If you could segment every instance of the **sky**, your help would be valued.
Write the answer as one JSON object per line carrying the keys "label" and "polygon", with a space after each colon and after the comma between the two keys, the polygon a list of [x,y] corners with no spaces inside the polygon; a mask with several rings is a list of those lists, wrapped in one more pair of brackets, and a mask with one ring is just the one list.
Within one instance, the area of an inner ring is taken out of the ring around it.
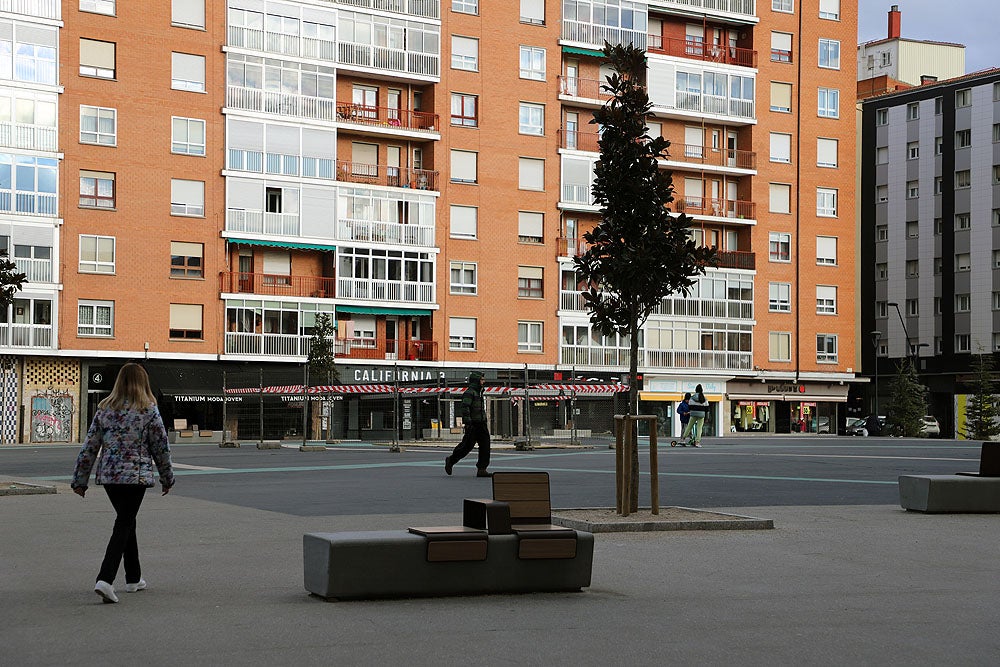
{"label": "sky", "polygon": [[1000,41],[997,34],[997,25],[1000,18],[1000,4],[995,0],[859,0],[859,43],[887,37],[887,15],[892,4],[898,5],[901,12],[901,36],[905,38],[960,43],[966,46],[966,73],[1000,66]]}

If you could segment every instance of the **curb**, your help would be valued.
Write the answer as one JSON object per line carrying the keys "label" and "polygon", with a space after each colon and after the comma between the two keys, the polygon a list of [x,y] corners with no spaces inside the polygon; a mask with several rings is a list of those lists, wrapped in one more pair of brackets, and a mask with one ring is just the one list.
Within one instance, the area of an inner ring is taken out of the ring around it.
{"label": "curb", "polygon": [[694,530],[766,530],[775,528],[773,519],[764,519],[689,508],[675,507],[688,512],[727,517],[723,519],[665,520],[642,520],[630,521],[626,518],[620,521],[591,521],[559,516],[555,513],[560,510],[553,510],[552,523],[559,526],[595,533],[671,531]]}
{"label": "curb", "polygon": [[53,494],[57,493],[56,487],[20,482],[5,482],[0,484],[0,496],[28,495]]}

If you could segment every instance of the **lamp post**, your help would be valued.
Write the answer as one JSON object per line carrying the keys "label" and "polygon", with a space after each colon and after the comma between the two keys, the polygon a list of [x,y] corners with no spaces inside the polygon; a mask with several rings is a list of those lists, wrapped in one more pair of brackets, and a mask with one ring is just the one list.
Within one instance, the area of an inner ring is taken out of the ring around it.
{"label": "lamp post", "polygon": [[878,366],[879,344],[883,332],[876,330],[869,332],[872,338],[874,350],[874,360],[873,364],[874,378],[874,388],[873,413],[877,420],[878,416]]}

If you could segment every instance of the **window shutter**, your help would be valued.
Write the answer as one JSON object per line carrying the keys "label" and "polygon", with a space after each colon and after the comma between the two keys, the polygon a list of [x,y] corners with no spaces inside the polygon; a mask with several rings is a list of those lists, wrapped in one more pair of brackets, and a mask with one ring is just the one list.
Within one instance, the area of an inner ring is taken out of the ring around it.
{"label": "window shutter", "polygon": [[290,252],[284,251],[265,250],[263,253],[263,269],[265,274],[290,275]]}
{"label": "window shutter", "polygon": [[200,181],[194,181],[175,179],[171,179],[171,202],[181,204],[189,204],[204,205],[204,183]]}
{"label": "window shutter", "polygon": [[172,55],[172,78],[180,80],[199,83],[204,87],[205,79],[205,57],[197,55],[173,52]]}
{"label": "window shutter", "polygon": [[817,236],[816,243],[816,255],[818,259],[827,258],[827,259],[836,260],[837,254],[837,237]]}
{"label": "window shutter", "polygon": [[478,209],[474,207],[452,205],[450,208],[451,222],[451,228],[450,232],[452,236],[459,236],[476,238],[477,234],[477,217]]}
{"label": "window shutter", "polygon": [[772,212],[787,213],[790,209],[790,186],[781,184],[772,184],[769,184],[769,210]]}
{"label": "window shutter", "polygon": [[839,17],[840,13],[840,0],[819,0],[819,15],[826,15],[835,16]]}
{"label": "window shutter", "polygon": [[542,238],[543,236],[543,214],[541,213],[518,211],[518,236]]}
{"label": "window shutter", "polygon": [[200,27],[205,27],[205,0],[172,0],[172,22],[175,24]]}
{"label": "window shutter", "polygon": [[543,279],[543,267],[538,267],[518,266],[518,279],[536,279],[540,280]]}
{"label": "window shutter", "polygon": [[264,149],[264,124],[240,120],[229,120],[227,124],[227,132],[230,148],[244,150],[262,152]]}
{"label": "window shutter", "polygon": [[817,164],[836,166],[838,163],[838,141],[835,139],[817,138]]}
{"label": "window shutter", "polygon": [[544,189],[544,161],[539,159],[525,158],[519,158],[519,189],[525,189],[540,190]]}
{"label": "window shutter", "polygon": [[792,35],[788,33],[776,32],[771,32],[771,46],[772,50],[791,52],[792,48]]}
{"label": "window shutter", "polygon": [[470,182],[475,182],[477,179],[477,153],[468,151],[451,150],[451,179]]}
{"label": "window shutter", "polygon": [[791,135],[780,133],[770,133],[770,158],[777,161],[790,162],[791,140]]}
{"label": "window shutter", "polygon": [[105,42],[81,38],[80,41],[80,64],[101,69],[115,70],[115,43],[111,42]]}
{"label": "window shutter", "polygon": [[171,255],[175,256],[196,257],[202,257],[203,253],[203,244],[186,242],[177,242],[171,241]]}
{"label": "window shutter", "polygon": [[356,142],[352,144],[352,162],[360,164],[371,165],[376,165],[378,161],[378,144],[368,144]]}
{"label": "window shutter", "polygon": [[202,330],[202,314],[203,306],[195,304],[170,304],[170,329],[192,330],[197,331]]}
{"label": "window shutter", "polygon": [[590,162],[587,160],[568,158],[563,158],[563,180],[565,185],[589,185],[590,181]]}
{"label": "window shutter", "polygon": [[520,0],[520,15],[521,19],[533,23],[544,24],[544,18],[545,11],[544,0]]}
{"label": "window shutter", "polygon": [[453,55],[457,55],[465,57],[478,58],[479,44],[477,39],[456,36],[452,36],[452,51]]}
{"label": "window shutter", "polygon": [[471,318],[464,318],[452,317],[449,322],[450,326],[450,336],[468,336],[475,337],[476,325],[476,320]]}
{"label": "window shutter", "polygon": [[693,147],[703,147],[703,130],[699,127],[685,127],[684,143],[690,148]]}
{"label": "window shutter", "polygon": [[266,126],[266,149],[268,153],[274,153],[288,155],[300,155],[300,132],[299,128],[295,127],[272,125]]}
{"label": "window shutter", "polygon": [[817,300],[827,300],[836,301],[837,289],[835,286],[816,285],[816,296]]}
{"label": "window shutter", "polygon": [[791,84],[785,83],[780,83],[772,82],[771,87],[771,96],[770,105],[772,108],[791,109],[792,89]]}

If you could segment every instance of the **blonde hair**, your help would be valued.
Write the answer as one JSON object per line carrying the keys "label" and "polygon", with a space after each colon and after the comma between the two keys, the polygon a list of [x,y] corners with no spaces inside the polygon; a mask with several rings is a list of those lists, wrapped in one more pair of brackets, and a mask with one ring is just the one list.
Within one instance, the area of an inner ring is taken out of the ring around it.
{"label": "blonde hair", "polygon": [[110,395],[98,403],[98,407],[114,410],[120,410],[128,407],[141,410],[157,405],[151,389],[147,372],[139,365],[135,363],[127,363],[120,370]]}

